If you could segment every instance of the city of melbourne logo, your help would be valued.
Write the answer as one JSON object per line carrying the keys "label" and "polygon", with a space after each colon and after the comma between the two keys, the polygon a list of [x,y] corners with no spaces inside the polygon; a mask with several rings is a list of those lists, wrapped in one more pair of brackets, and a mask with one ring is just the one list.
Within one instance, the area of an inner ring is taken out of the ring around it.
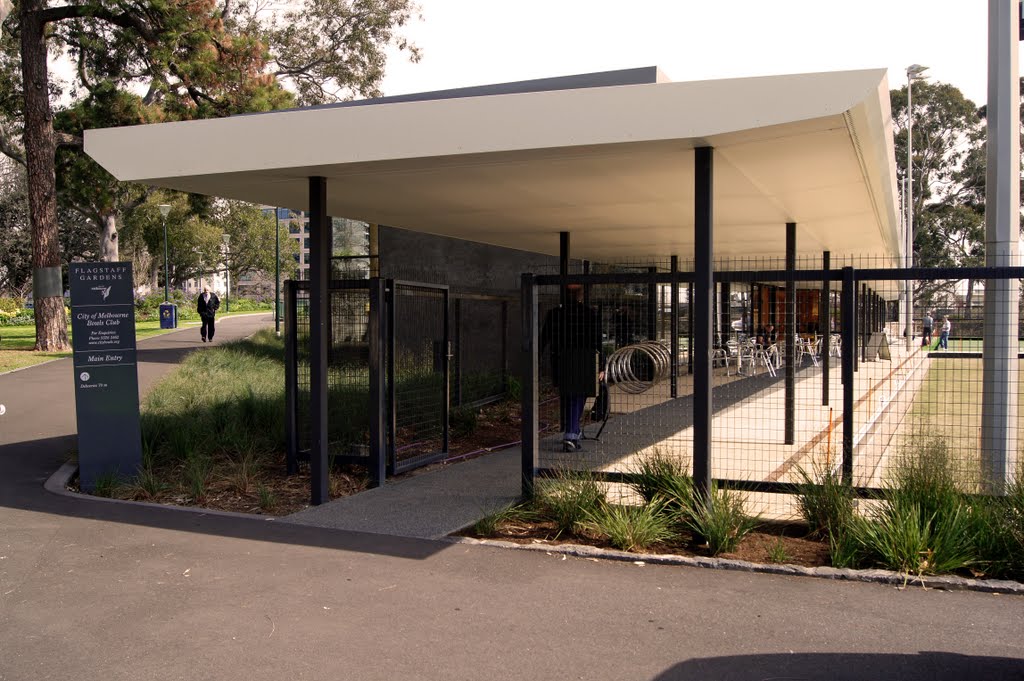
{"label": "city of melbourne logo", "polygon": [[102,296],[102,300],[106,301],[111,291],[112,286],[108,286],[104,287],[100,286],[95,286],[91,290],[100,292]]}

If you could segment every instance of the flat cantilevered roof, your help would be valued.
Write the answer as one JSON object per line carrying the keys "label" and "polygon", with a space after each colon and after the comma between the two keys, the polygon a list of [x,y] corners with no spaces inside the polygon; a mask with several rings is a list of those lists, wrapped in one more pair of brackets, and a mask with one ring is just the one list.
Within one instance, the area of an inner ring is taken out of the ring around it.
{"label": "flat cantilevered roof", "polygon": [[117,178],[172,189],[300,209],[308,208],[309,176],[327,177],[327,210],[331,215],[549,254],[558,254],[558,232],[572,232],[573,257],[604,261],[675,254],[687,260],[693,252],[694,148],[713,146],[715,257],[783,256],[785,223],[796,222],[798,253],[887,256],[894,265],[902,252],[888,84],[885,69],[670,83],[654,68],[619,72],[632,76],[624,80],[592,73],[587,81],[538,81],[544,88],[516,84],[224,118],[85,131],[85,151]]}

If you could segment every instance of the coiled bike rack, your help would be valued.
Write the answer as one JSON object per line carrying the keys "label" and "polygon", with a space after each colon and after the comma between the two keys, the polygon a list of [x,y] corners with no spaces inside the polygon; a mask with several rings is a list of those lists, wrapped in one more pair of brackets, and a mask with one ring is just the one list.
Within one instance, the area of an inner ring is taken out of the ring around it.
{"label": "coiled bike rack", "polygon": [[[615,385],[625,393],[638,394],[645,392],[666,378],[670,374],[672,360],[669,348],[665,344],[658,341],[646,341],[623,346],[611,354],[606,362],[604,384],[601,389],[608,395],[601,426],[595,436],[589,438],[584,434],[585,439],[599,440],[607,423],[611,410],[610,396],[607,392],[607,386]],[[645,357],[650,361],[653,368],[650,380],[642,379],[635,374],[639,360]]]}
{"label": "coiled bike rack", "polygon": [[[606,366],[606,379],[609,384],[617,385],[622,391],[632,394],[641,394],[669,376],[671,361],[670,350],[660,341],[647,341],[621,347],[609,356]],[[649,381],[636,376],[638,361],[643,357],[648,358],[653,366],[653,372]]]}

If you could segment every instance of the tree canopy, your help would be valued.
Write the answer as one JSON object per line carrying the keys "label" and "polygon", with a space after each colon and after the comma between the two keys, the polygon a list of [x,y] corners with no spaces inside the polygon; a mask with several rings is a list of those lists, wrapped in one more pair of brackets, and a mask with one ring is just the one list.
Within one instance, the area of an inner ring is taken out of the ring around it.
{"label": "tree canopy", "polygon": [[[81,153],[81,130],[92,127],[214,117],[379,94],[388,48],[395,47],[418,60],[418,50],[401,35],[401,28],[419,12],[413,0],[302,0],[283,13],[268,12],[266,4],[232,0],[167,0],[155,3],[136,0],[80,0],[54,6],[47,0],[16,0],[0,34],[0,152],[26,167],[34,270],[60,266],[57,200],[92,223],[100,236],[99,256],[116,260],[118,251],[117,218],[146,203],[151,192],[145,188],[121,185]],[[59,349],[67,345],[62,302],[42,300],[37,305],[37,349]],[[50,78],[47,60],[61,57],[71,66],[66,77]]]}

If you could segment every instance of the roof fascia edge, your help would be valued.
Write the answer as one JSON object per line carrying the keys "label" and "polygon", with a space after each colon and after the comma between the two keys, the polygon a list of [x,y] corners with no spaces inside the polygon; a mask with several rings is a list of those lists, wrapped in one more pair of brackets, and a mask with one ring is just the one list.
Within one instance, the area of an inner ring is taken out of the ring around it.
{"label": "roof fascia edge", "polygon": [[[894,209],[899,196],[896,183],[895,151],[893,137],[893,126],[887,76],[883,76],[874,92],[869,94],[858,104],[842,115],[853,145],[883,238],[889,250],[888,256],[894,266],[899,263],[904,250],[899,231],[899,218]],[[865,149],[860,140],[873,138],[882,140],[883,146],[871,144]]]}

